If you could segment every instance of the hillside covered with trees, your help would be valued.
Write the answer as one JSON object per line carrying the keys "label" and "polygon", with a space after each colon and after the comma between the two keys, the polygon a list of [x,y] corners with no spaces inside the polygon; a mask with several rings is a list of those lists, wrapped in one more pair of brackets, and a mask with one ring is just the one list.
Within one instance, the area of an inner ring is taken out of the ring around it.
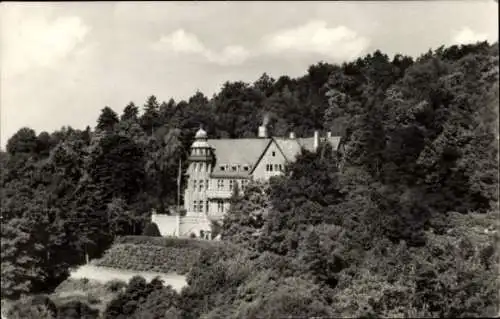
{"label": "hillside covered with trees", "polygon": [[[161,102],[155,96],[148,97],[141,111],[132,101],[119,115],[109,107],[103,108],[95,128],[78,130],[67,127],[51,133],[22,128],[8,140],[6,151],[1,153],[1,286],[3,299],[49,291],[67,277],[69,268],[101,255],[118,235],[141,235],[153,208],[166,214],[168,206],[176,204],[178,162],[184,163],[196,129],[202,124],[211,137],[254,137],[264,115],[270,116],[270,134],[282,136],[293,130],[299,136],[310,135],[316,129],[342,136],[340,153],[326,146],[315,153],[304,151],[286,169],[286,174],[265,184],[253,183],[241,198],[236,196],[221,228],[223,240],[239,246],[241,250],[218,248],[202,253],[188,275],[189,286],[180,295],[155,283],[148,284],[137,279],[106,309],[106,319],[125,315],[140,318],[275,318],[291,315],[303,317],[430,317],[492,316],[498,314],[498,113],[499,75],[498,44],[481,43],[473,45],[442,47],[414,59],[399,54],[391,58],[379,51],[342,65],[320,63],[310,66],[305,75],[296,79],[285,76],[274,79],[265,74],[253,83],[228,82],[211,99],[198,92],[186,101]],[[124,307],[131,294],[140,294],[136,306]]]}

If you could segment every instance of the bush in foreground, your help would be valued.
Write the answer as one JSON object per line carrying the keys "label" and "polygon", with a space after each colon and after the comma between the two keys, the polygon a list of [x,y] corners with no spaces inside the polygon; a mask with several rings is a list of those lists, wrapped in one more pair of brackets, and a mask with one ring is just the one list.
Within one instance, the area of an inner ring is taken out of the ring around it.
{"label": "bush in foreground", "polygon": [[75,300],[64,304],[59,307],[58,319],[95,319],[99,318],[99,311],[90,307],[90,306],[80,301]]}
{"label": "bush in foreground", "polygon": [[145,279],[139,276],[131,278],[125,291],[119,294],[116,298],[111,301],[105,311],[104,317],[108,319],[121,318],[146,319],[169,318],[164,316],[169,312],[175,315],[178,302],[178,296],[175,290],[170,286],[165,287],[160,279],[156,278],[147,284]]}
{"label": "bush in foreground", "polygon": [[12,305],[12,306],[8,311],[6,316],[10,319],[52,319],[57,317],[58,310],[54,302],[47,296],[39,295],[40,296],[23,297]]}
{"label": "bush in foreground", "polygon": [[144,236],[155,237],[162,237],[162,236],[159,229],[157,224],[153,222],[149,222],[145,227],[143,233]]}

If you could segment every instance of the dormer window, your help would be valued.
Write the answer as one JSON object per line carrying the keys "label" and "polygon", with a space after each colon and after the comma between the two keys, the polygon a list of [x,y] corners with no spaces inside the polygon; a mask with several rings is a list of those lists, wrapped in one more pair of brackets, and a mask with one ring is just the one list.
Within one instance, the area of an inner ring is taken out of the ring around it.
{"label": "dormer window", "polygon": [[244,171],[249,171],[249,166],[248,165],[244,165],[243,168]]}
{"label": "dormer window", "polygon": [[223,165],[221,165],[220,168],[221,171],[225,171],[225,166]]}
{"label": "dormer window", "polygon": [[233,172],[237,171],[237,167],[238,166],[234,165],[233,164],[232,169]]}

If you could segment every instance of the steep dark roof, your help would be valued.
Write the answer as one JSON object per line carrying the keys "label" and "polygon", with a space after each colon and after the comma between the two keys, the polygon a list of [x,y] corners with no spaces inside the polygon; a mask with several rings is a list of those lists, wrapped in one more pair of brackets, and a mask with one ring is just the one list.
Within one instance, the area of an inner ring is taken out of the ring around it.
{"label": "steep dark roof", "polygon": [[[314,137],[306,138],[297,138],[293,139],[276,137],[274,138],[257,138],[235,139],[208,139],[208,144],[214,149],[216,160],[215,166],[211,176],[216,177],[247,177],[259,160],[270,143],[274,140],[285,157],[289,161],[294,161],[296,156],[299,154],[302,147],[310,151],[314,151]],[[320,142],[328,140],[334,149],[337,149],[340,141],[340,137],[334,136],[329,138],[321,137]],[[232,165],[240,165],[241,170],[245,165],[249,167],[249,171],[232,171]],[[219,167],[226,164],[230,166],[223,171]]]}
{"label": "steep dark roof", "polygon": [[283,154],[287,160],[288,161],[294,161],[296,156],[300,153],[301,148],[301,144],[296,139],[278,138],[274,138],[279,148],[283,153]]}
{"label": "steep dark roof", "polygon": [[[289,161],[294,161],[297,155],[299,154],[302,147],[309,151],[314,151],[314,136],[309,138],[297,138],[293,139],[283,138],[274,138],[274,139],[284,154],[285,158]],[[327,140],[331,144],[334,149],[337,149],[341,138],[337,136],[333,136],[329,138],[324,137],[320,137],[320,143],[321,143]]]}
{"label": "steep dark roof", "polygon": [[[262,153],[271,141],[271,138],[247,138],[245,139],[209,139],[208,144],[215,149],[216,163],[213,172],[214,174],[223,173],[230,173],[230,171],[221,171],[219,166],[224,164],[235,165],[248,165],[250,170],[254,166]],[[230,166],[228,170],[232,170]]]}

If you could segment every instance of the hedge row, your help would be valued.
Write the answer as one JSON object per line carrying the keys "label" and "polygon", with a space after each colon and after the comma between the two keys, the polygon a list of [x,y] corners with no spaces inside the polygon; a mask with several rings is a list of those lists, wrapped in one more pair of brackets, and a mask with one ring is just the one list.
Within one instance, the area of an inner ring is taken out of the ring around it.
{"label": "hedge row", "polygon": [[182,275],[188,273],[193,265],[198,259],[201,252],[208,252],[210,256],[215,250],[221,249],[230,255],[234,254],[241,249],[229,243],[220,241],[207,241],[203,240],[168,237],[130,236],[123,236],[115,239],[113,246],[107,251],[102,258],[93,261],[93,265],[135,271],[149,271],[165,273],[175,272]]}
{"label": "hedge row", "polygon": [[141,244],[115,244],[106,252],[102,258],[94,261],[94,265],[119,269],[138,271],[148,271],[166,273],[175,272],[179,274],[186,274],[197,259],[201,250],[190,247],[179,248],[173,247],[166,247]]}
{"label": "hedge row", "polygon": [[203,240],[182,238],[170,237],[162,237],[140,236],[124,236],[120,237],[117,237],[114,242],[116,244],[127,244],[144,245],[166,247],[184,248],[187,247],[204,249],[209,248],[225,245],[220,242],[216,241],[209,241]]}

